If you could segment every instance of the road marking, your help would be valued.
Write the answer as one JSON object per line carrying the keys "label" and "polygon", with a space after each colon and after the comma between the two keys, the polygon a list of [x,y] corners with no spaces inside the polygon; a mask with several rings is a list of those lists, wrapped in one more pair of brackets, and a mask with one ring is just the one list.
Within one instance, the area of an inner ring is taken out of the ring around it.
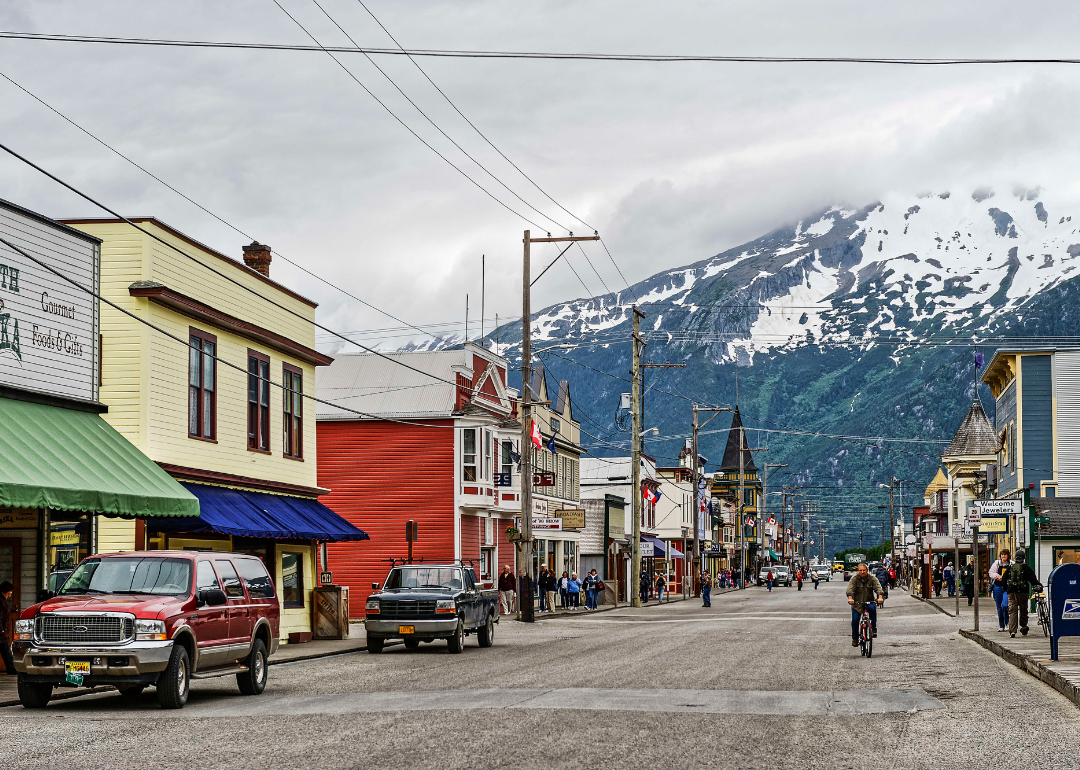
{"label": "road marking", "polygon": [[[580,618],[590,623],[624,624],[639,623],[683,623],[750,620],[765,621],[785,620],[798,621],[825,621],[850,623],[850,616],[790,615],[785,616],[775,615],[738,615],[728,614],[699,618],[671,619],[631,619],[635,616],[625,616],[625,619],[605,618]],[[938,617],[938,614],[899,615],[889,615],[883,613],[881,617],[888,620],[928,619]]]}
{"label": "road marking", "polygon": [[544,709],[556,710],[811,716],[846,716],[854,714],[908,713],[913,711],[944,709],[943,704],[920,688],[887,688],[839,691],[799,691],[557,688],[553,689],[502,689],[381,692],[247,698],[217,698],[200,703],[194,698],[182,712],[158,710],[155,705],[146,709],[112,709],[115,697],[57,703],[38,716],[73,714],[93,707],[95,719],[130,720],[136,710],[141,718],[248,718],[264,716],[333,715],[391,712],[447,710]]}

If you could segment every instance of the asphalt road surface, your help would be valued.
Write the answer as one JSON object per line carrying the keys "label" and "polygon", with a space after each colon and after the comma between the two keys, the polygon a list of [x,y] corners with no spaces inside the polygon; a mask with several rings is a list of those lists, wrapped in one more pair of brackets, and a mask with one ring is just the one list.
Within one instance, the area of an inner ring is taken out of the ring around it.
{"label": "asphalt road surface", "polygon": [[450,656],[441,642],[410,651],[395,645],[379,656],[359,653],[271,667],[267,692],[257,697],[240,697],[231,678],[195,681],[187,708],[162,712],[151,689],[131,705],[110,693],[54,702],[44,711],[1,708],[3,767],[100,768],[489,768],[820,768],[878,767],[903,768],[1080,767],[1080,709],[1054,691],[956,634],[957,622],[919,602],[895,592],[879,615],[880,633],[870,661],[850,646],[850,618],[841,580],[820,588],[756,588],[717,596],[708,610],[695,601],[546,620],[529,627],[506,619],[497,627],[495,647],[482,651],[470,637],[463,655]]}

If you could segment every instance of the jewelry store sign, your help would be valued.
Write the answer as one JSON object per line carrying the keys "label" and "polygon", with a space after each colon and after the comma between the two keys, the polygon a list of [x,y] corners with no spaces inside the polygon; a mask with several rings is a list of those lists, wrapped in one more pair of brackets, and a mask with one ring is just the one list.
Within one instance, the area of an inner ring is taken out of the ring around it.
{"label": "jewelry store sign", "polygon": [[0,385],[85,401],[98,401],[98,303],[89,291],[99,293],[99,243],[96,239],[14,205],[0,202]]}

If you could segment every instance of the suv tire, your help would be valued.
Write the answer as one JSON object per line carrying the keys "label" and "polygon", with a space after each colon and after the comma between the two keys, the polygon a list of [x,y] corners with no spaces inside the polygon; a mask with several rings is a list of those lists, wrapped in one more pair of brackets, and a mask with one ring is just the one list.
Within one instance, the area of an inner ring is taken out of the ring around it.
{"label": "suv tire", "polygon": [[492,615],[488,615],[487,619],[484,625],[479,628],[477,632],[477,638],[479,647],[484,648],[490,648],[493,644],[494,638],[495,626]]}
{"label": "suv tire", "polygon": [[182,644],[174,643],[173,648],[168,665],[159,677],[157,684],[157,697],[160,707],[167,709],[180,709],[185,705],[188,699],[190,684],[190,660],[186,649]]}
{"label": "suv tire", "polygon": [[267,681],[267,662],[266,647],[262,639],[256,639],[246,662],[247,670],[237,674],[236,679],[240,692],[244,695],[258,695],[264,691]]}
{"label": "suv tire", "polygon": [[20,674],[17,681],[18,696],[23,707],[29,709],[36,709],[45,708],[50,701],[53,688],[52,684],[31,682],[26,679],[24,675]]}
{"label": "suv tire", "polygon": [[460,654],[464,648],[464,626],[463,621],[459,620],[454,634],[447,638],[448,652],[451,654]]}
{"label": "suv tire", "polygon": [[367,636],[367,651],[371,654],[382,654],[385,640],[381,637]]}

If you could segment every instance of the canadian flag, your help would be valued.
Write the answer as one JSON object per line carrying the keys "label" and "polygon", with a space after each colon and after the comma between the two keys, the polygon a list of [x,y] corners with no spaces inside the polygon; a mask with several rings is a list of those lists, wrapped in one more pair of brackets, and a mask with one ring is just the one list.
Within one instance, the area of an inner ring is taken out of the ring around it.
{"label": "canadian flag", "polygon": [[541,431],[539,425],[534,421],[531,422],[531,440],[537,449],[542,448],[543,444]]}
{"label": "canadian flag", "polygon": [[644,498],[646,502],[656,505],[660,498],[660,493],[654,490],[650,487],[646,487],[644,493]]}

